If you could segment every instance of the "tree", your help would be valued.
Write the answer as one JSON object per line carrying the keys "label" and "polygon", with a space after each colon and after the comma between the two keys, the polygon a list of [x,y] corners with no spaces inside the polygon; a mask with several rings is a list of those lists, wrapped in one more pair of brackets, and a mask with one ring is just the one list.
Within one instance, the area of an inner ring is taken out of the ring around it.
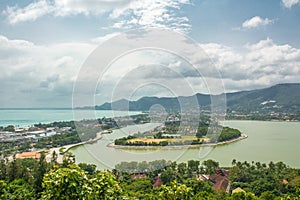
{"label": "tree", "polygon": [[93,175],[95,173],[96,169],[96,165],[94,164],[80,163],[79,162],[78,166],[85,171],[90,175]]}
{"label": "tree", "polygon": [[165,200],[187,200],[192,198],[193,196],[192,189],[184,184],[180,184],[175,181],[173,181],[170,186],[165,186],[165,185],[161,187],[161,191],[159,194],[160,197]]}
{"label": "tree", "polygon": [[7,177],[10,182],[18,178],[20,170],[19,167],[16,157],[15,153],[13,156],[13,159],[10,163],[9,161],[7,172],[8,177],[7,175]]}
{"label": "tree", "polygon": [[190,175],[194,172],[198,173],[199,171],[199,169],[200,161],[193,160],[189,160],[188,163],[188,171]]}
{"label": "tree", "polygon": [[121,198],[122,191],[115,179],[114,175],[110,172],[100,172],[96,174],[89,178],[84,170],[80,169],[77,165],[73,164],[67,166],[69,168],[60,168],[56,170],[52,169],[49,173],[44,175],[43,186],[44,190],[43,190],[41,199],[46,200],[54,200],[58,199],[63,200],[84,199],[103,200],[117,199]]}
{"label": "tree", "polygon": [[96,174],[94,178],[90,179],[89,179],[88,183],[91,190],[88,195],[88,199],[107,200],[113,200],[122,199],[122,191],[118,183],[115,179],[114,175],[110,172],[106,171],[107,172],[100,172]]}
{"label": "tree", "polygon": [[34,170],[34,185],[37,193],[40,194],[38,193],[42,192],[42,184],[44,175],[47,171],[48,169],[48,165],[45,158],[45,153],[42,152],[38,163],[36,163]]}
{"label": "tree", "polygon": [[196,136],[198,138],[203,138],[201,137],[206,136],[208,129],[208,127],[206,126],[201,126],[203,127],[199,127],[197,131]]}
{"label": "tree", "polygon": [[203,162],[203,166],[205,167],[205,170],[207,174],[213,174],[219,166],[219,163],[213,160],[209,159],[210,160],[207,160]]}
{"label": "tree", "polygon": [[[32,200],[36,199],[34,191],[30,186],[30,185],[23,180],[21,179],[17,179],[13,181],[4,186],[4,187],[1,193],[1,199],[10,200],[18,200],[25,199]],[[1,183],[2,187],[3,187],[3,182]]]}
{"label": "tree", "polygon": [[88,184],[88,180],[87,176],[84,171],[75,165],[69,165],[69,168],[60,168],[56,170],[52,170],[47,174],[45,174],[43,181],[43,186],[44,190],[43,190],[41,199],[48,200],[52,200],[59,199],[63,200],[80,199],[85,199],[90,191]]}
{"label": "tree", "polygon": [[5,130],[3,131],[14,132],[15,131],[15,127],[13,125],[9,125],[3,129]]}
{"label": "tree", "polygon": [[183,175],[187,173],[187,164],[185,163],[182,163],[178,164],[178,165],[177,169],[179,174]]}
{"label": "tree", "polygon": [[56,152],[57,151],[53,151],[51,157],[51,165],[53,166],[57,164],[57,160],[58,156]]}
{"label": "tree", "polygon": [[164,184],[168,184],[173,181],[176,180],[177,180],[178,175],[176,171],[175,171],[170,168],[166,169],[166,170],[162,172],[160,177],[162,181]]}
{"label": "tree", "polygon": [[67,166],[75,163],[75,155],[70,152],[65,152],[63,156],[63,167],[67,167]]}
{"label": "tree", "polygon": [[266,191],[264,192],[260,195],[260,199],[263,200],[271,200],[275,199],[276,196],[270,191]]}

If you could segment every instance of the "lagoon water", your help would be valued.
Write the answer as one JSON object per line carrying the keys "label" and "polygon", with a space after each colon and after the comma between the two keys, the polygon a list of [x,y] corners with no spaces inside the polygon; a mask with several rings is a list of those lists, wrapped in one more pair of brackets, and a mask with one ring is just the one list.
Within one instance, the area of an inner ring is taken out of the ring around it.
{"label": "lagoon water", "polygon": [[219,162],[221,166],[230,166],[233,159],[241,161],[258,161],[267,163],[271,161],[282,161],[292,167],[300,167],[300,161],[299,157],[300,147],[300,123],[294,122],[274,122],[252,121],[227,121],[223,124],[237,129],[249,136],[248,138],[237,142],[215,147],[211,147],[191,149],[173,149],[151,150],[131,150],[117,149],[105,146],[112,142],[115,138],[119,138],[138,131],[143,132],[157,126],[157,124],[146,124],[127,127],[121,130],[115,130],[112,134],[106,135],[96,143],[92,144],[88,144],[76,147],[70,150],[75,154],[77,163],[83,162],[96,164],[99,169],[113,168],[118,163],[122,161],[149,161],[161,159],[171,160],[181,162],[196,159],[202,160],[213,159]]}
{"label": "lagoon water", "polygon": [[[30,126],[37,123],[48,123],[56,121],[69,121],[74,119],[73,110],[69,109],[0,109],[0,126],[4,126],[13,125],[19,127],[25,127]],[[78,110],[74,111],[81,114],[76,116],[76,120],[87,119],[91,119],[90,116],[94,116],[97,118],[107,117],[131,115],[141,113],[141,112],[114,111],[99,110]]]}

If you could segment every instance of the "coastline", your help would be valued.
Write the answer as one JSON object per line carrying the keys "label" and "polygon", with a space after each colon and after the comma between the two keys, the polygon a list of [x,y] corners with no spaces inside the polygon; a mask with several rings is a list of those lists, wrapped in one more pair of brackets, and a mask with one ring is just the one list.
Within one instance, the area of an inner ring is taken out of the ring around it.
{"label": "coastline", "polygon": [[229,144],[232,143],[248,138],[248,135],[244,134],[240,134],[242,135],[238,138],[237,138],[230,140],[216,143],[206,144],[188,145],[183,145],[165,146],[134,146],[116,145],[113,143],[108,144],[107,147],[109,147],[119,149],[132,149],[136,150],[141,149],[139,150],[152,149],[183,149],[187,148],[189,149],[193,148],[206,147],[212,147]]}
{"label": "coastline", "polygon": [[[66,145],[59,147],[54,147],[46,150],[47,154],[46,157],[46,161],[49,162],[50,162],[53,152],[55,151],[57,155],[57,161],[58,163],[62,163],[63,159],[63,154],[69,151],[70,149],[81,145],[94,143],[101,139],[102,138],[102,134],[105,134],[106,132],[107,131],[102,131],[97,133],[95,138],[85,141],[78,143],[77,143]],[[63,147],[63,152],[62,150],[61,154],[59,150],[62,149]],[[43,151],[44,150],[39,150],[39,152]]]}

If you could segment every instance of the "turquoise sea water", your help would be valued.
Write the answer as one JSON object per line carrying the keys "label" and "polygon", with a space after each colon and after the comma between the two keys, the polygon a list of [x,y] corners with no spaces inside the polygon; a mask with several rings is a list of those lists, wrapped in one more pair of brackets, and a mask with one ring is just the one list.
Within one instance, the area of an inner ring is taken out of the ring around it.
{"label": "turquoise sea water", "polygon": [[77,120],[84,119],[94,119],[90,117],[93,116],[97,118],[107,117],[122,116],[137,114],[141,112],[116,111],[96,110],[97,111],[91,110],[76,110],[76,112],[80,114],[74,118],[73,110],[69,109],[0,109],[0,126],[13,125],[19,127],[25,127],[30,126],[37,123],[48,123],[56,121],[69,121],[75,119]]}

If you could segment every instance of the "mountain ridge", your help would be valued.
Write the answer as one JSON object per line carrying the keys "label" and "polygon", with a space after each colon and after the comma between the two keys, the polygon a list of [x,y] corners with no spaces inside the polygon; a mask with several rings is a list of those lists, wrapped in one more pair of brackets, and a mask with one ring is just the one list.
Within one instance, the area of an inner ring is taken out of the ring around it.
{"label": "mountain ridge", "polygon": [[[266,88],[258,89],[235,92],[227,93],[213,96],[226,95],[227,107],[228,110],[232,111],[249,113],[250,112],[287,112],[291,113],[300,111],[300,83],[282,83]],[[179,111],[181,106],[188,106],[196,98],[201,109],[209,109],[211,102],[211,95],[198,93],[191,96],[167,97],[152,97],[146,96],[134,101],[129,101],[125,99],[110,103],[107,102],[99,106],[94,107],[98,110],[119,110],[142,111],[148,111],[154,105],[158,104],[168,111]]]}

